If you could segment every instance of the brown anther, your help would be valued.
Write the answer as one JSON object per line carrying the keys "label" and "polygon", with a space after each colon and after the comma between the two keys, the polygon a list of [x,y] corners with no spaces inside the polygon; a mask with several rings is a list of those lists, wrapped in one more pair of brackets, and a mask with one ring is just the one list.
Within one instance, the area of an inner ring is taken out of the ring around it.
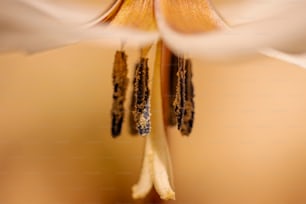
{"label": "brown anther", "polygon": [[[135,87],[133,87],[133,89],[131,97],[131,101],[129,115],[129,128],[130,134],[135,135],[139,134],[138,133],[137,126],[136,128],[137,124],[135,121],[134,116],[134,110],[136,106],[135,91]],[[136,79],[136,67],[138,64],[135,67],[134,74],[133,85],[135,85]]]}
{"label": "brown anther", "polygon": [[183,135],[187,136],[191,133],[193,125],[194,119],[194,99],[193,101],[194,95],[194,90],[192,80],[192,67],[191,60],[187,59],[186,61],[185,59],[185,68],[186,72],[185,85],[185,105],[184,109],[183,122],[180,130]]}
{"label": "brown anther", "polygon": [[185,62],[184,58],[179,57],[177,67],[178,65],[177,77],[176,96],[173,105],[174,105],[174,109],[176,114],[177,122],[178,129],[180,130],[183,122],[184,112],[185,106],[185,102],[186,82],[186,77]]}
{"label": "brown anther", "polygon": [[182,134],[183,135],[187,136],[191,133],[193,125],[194,117],[194,93],[192,81],[192,67],[191,62],[188,58],[187,60],[181,57],[178,57],[178,61],[177,65],[178,69],[177,73],[177,77],[176,96],[173,104],[175,113],[176,113],[178,131],[179,129]]}
{"label": "brown anther", "polygon": [[115,55],[114,63],[113,68],[113,101],[111,113],[112,117],[112,123],[111,128],[112,136],[115,137],[119,136],[121,132],[123,120],[124,120],[124,104],[128,81],[127,72],[128,74],[127,65],[127,57],[124,51],[117,51]]}
{"label": "brown anther", "polygon": [[169,68],[168,85],[169,86],[168,89],[168,112],[168,125],[173,126],[177,125],[177,120],[176,113],[173,107],[173,102],[175,101],[176,97],[177,78],[178,77],[175,77],[178,71],[178,63],[179,57],[178,57],[172,53],[170,53],[170,59],[168,67]]}
{"label": "brown anther", "polygon": [[144,136],[149,134],[151,130],[150,111],[150,92],[148,84],[149,80],[149,74],[148,59],[146,58],[141,57],[140,61],[136,66],[134,81],[134,104],[135,104],[133,113],[134,117],[134,121],[136,122],[136,127],[138,131],[138,134]]}

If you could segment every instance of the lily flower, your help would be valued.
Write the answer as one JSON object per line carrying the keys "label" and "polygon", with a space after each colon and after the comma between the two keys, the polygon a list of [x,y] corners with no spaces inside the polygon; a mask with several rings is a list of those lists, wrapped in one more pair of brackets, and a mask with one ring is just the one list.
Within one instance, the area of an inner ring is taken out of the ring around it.
{"label": "lily flower", "polygon": [[[225,5],[212,2],[208,0],[118,0],[113,3],[110,8],[101,14],[93,17],[93,12],[75,4],[72,10],[65,6],[46,1],[24,0],[0,0],[0,51],[23,51],[27,53],[42,51],[83,41],[94,41],[103,45],[110,44],[121,50],[116,53],[114,65],[114,103],[112,112],[113,116],[113,136],[119,135],[124,113],[123,105],[125,97],[125,90],[128,81],[126,77],[126,55],[124,49],[131,46],[141,50],[140,60],[136,67],[134,83],[134,97],[136,105],[134,117],[139,135],[146,135],[145,151],[142,170],[139,181],[133,188],[133,198],[144,198],[154,187],[162,199],[175,199],[174,187],[172,182],[171,163],[167,141],[166,122],[168,101],[164,99],[169,87],[168,79],[174,78],[170,71],[169,63],[175,58],[178,77],[176,91],[177,96],[174,101],[178,127],[184,136],[191,133],[194,112],[193,95],[193,87],[191,79],[191,62],[189,58],[198,58],[202,60],[222,60],[251,55],[257,52],[289,62],[306,68],[305,54],[306,50],[306,23],[304,11],[306,1],[302,0],[289,1],[287,0],[256,2],[250,0],[234,1]],[[157,44],[154,70],[152,84],[150,84],[147,62],[147,54],[153,44]],[[154,110],[166,110],[153,112],[151,117],[150,108]],[[185,83],[180,83],[181,78]]]}

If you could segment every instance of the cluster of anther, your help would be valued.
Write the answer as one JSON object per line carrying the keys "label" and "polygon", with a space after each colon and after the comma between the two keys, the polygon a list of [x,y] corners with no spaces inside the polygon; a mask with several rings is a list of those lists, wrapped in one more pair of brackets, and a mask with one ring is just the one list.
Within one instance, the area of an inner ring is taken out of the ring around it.
{"label": "cluster of anther", "polygon": [[[136,64],[134,76],[133,87],[133,95],[131,107],[133,116],[130,117],[132,128],[132,133],[137,133],[140,135],[144,136],[149,134],[151,129],[150,115],[150,92],[148,84],[149,80],[149,74],[148,59],[141,57],[140,62]],[[116,137],[120,135],[124,118],[124,104],[126,92],[128,86],[127,67],[127,59],[126,54],[122,51],[117,51],[115,55],[114,65],[113,70],[113,88],[114,86],[113,94],[112,117],[112,136]]]}
{"label": "cluster of anther", "polygon": [[[191,60],[180,57],[178,57],[172,54],[171,57],[169,69],[170,73],[169,85],[170,95],[170,104],[169,108],[170,112],[170,118],[169,125],[176,125],[176,124],[182,135],[189,135],[192,130],[194,118],[194,93],[192,81],[192,71]],[[149,134],[151,130],[150,111],[150,92],[148,84],[149,80],[149,74],[148,59],[141,57],[139,63],[136,64],[135,68],[133,84],[133,91],[131,107],[130,124],[130,129],[132,134],[137,134],[144,136]],[[124,104],[126,92],[128,84],[127,69],[127,55],[122,51],[116,51],[113,72],[113,87],[114,85],[112,112],[112,136],[116,137],[120,135],[124,118]]]}

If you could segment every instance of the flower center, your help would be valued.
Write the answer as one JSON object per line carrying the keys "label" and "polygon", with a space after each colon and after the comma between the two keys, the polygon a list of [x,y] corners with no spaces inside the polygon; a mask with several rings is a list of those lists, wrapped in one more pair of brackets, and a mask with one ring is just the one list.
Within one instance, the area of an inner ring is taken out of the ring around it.
{"label": "flower center", "polygon": [[[163,89],[167,92],[167,101],[168,105],[164,111],[164,117],[169,116],[166,125],[172,126],[176,125],[181,134],[187,136],[191,133],[194,119],[194,93],[192,79],[192,67],[191,60],[176,56],[172,53],[170,53],[167,65],[164,69],[168,72],[167,77],[168,77],[166,87]],[[131,133],[137,133],[142,136],[150,135],[151,127],[150,99],[149,78],[149,73],[148,58],[141,56],[139,61],[135,67],[133,83],[133,90],[131,108],[130,112],[133,115],[129,117]],[[116,137],[120,135],[125,114],[124,105],[128,83],[127,71],[127,56],[124,51],[117,51],[115,55],[113,70],[113,91],[112,120],[112,124],[111,128],[113,137]]]}

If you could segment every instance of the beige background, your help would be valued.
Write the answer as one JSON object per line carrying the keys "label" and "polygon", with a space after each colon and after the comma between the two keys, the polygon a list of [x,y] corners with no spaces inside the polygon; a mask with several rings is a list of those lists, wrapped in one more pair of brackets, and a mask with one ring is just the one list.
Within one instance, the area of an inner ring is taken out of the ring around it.
{"label": "beige background", "polygon": [[[115,140],[110,137],[111,77],[112,62],[115,49],[84,43],[29,56],[16,53],[0,54],[0,203],[15,204],[59,204],[134,203],[131,199],[131,186],[137,181],[141,163],[144,138],[130,136],[126,134]],[[261,55],[243,61],[218,63],[194,61],[194,78],[196,97],[196,118],[193,134],[188,138],[182,137],[172,128],[169,136],[173,160],[177,199],[176,204],[197,203],[220,204],[224,203],[297,204],[306,202],[306,70]],[[129,52],[129,63],[132,68],[137,59],[137,52]]]}

